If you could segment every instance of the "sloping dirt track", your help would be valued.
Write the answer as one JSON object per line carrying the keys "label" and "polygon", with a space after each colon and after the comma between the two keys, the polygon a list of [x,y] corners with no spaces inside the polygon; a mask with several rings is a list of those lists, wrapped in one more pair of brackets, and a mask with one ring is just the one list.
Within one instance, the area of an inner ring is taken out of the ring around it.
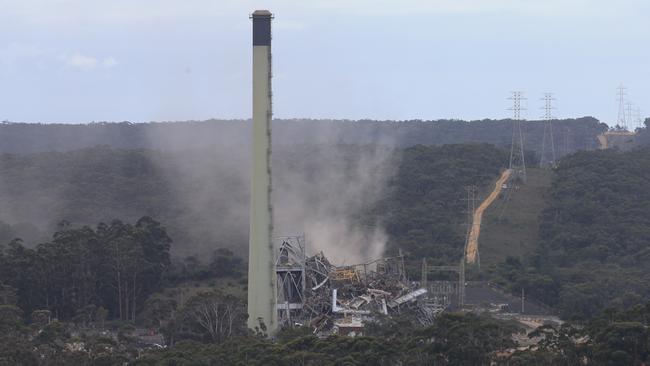
{"label": "sloping dirt track", "polygon": [[466,263],[475,263],[478,256],[478,239],[480,235],[482,219],[484,211],[497,199],[502,189],[504,184],[509,178],[511,174],[511,170],[505,169],[497,181],[493,190],[490,194],[473,213],[472,224],[467,246],[466,251]]}

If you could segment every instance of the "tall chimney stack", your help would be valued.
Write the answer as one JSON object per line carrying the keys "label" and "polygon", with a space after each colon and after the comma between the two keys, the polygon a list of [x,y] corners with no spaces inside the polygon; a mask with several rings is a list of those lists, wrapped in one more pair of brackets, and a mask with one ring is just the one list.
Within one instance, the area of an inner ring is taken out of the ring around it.
{"label": "tall chimney stack", "polygon": [[267,10],[256,10],[251,16],[253,24],[253,100],[252,137],[253,159],[251,179],[251,198],[249,250],[248,297],[248,325],[250,329],[261,328],[262,323],[271,337],[277,331],[277,315],[276,304],[277,300],[276,277],[273,255],[272,232],[273,228],[271,198],[271,128],[272,108],[271,69],[271,22],[274,16]]}

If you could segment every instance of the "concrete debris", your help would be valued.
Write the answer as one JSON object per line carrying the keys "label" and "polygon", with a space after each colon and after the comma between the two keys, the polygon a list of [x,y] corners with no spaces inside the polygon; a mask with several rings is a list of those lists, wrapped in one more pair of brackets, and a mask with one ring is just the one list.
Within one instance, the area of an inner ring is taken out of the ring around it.
{"label": "concrete debris", "polygon": [[278,292],[277,310],[280,327],[294,326],[298,324],[311,327],[315,334],[327,335],[336,333],[353,336],[363,334],[364,324],[376,320],[380,315],[389,316],[410,310],[421,324],[428,325],[447,307],[435,297],[430,297],[427,289],[422,287],[420,282],[410,281],[406,277],[403,255],[373,260],[365,263],[343,266],[334,266],[322,252],[308,257],[305,253],[303,237],[283,237],[280,245],[276,265]]}

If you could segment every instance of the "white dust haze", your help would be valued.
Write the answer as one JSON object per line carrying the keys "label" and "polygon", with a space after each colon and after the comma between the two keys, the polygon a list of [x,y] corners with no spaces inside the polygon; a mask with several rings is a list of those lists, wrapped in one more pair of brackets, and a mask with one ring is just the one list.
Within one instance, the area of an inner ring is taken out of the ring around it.
{"label": "white dust haze", "polygon": [[[366,146],[341,146],[319,145],[294,147],[288,151],[280,150],[273,160],[273,195],[275,230],[275,235],[290,235],[304,233],[308,244],[308,251],[312,253],[322,251],[332,261],[338,264],[353,264],[380,257],[386,248],[387,237],[381,222],[381,215],[373,215],[373,209],[386,193],[388,181],[394,172],[396,155],[393,149],[378,145]],[[284,156],[288,161],[283,162]]]}
{"label": "white dust haze", "polygon": [[[321,251],[335,264],[353,264],[380,257],[386,248],[387,237],[381,221],[382,213],[377,211],[378,204],[385,197],[390,179],[395,173],[399,153],[386,138],[377,144],[355,145],[339,145],[345,138],[340,129],[319,128],[317,134],[310,134],[308,129],[297,132],[274,121],[272,155],[274,236],[306,235],[308,255]],[[219,247],[230,247],[241,255],[245,255],[248,243],[249,183],[251,164],[249,121],[239,121],[236,134],[229,133],[229,140],[217,135],[210,146],[194,143],[195,134],[183,135],[182,129],[175,129],[173,136],[166,135],[167,131],[154,129],[148,137],[158,143],[165,141],[165,149],[170,158],[162,161],[160,168],[171,182],[173,194],[183,221],[173,226],[186,228],[187,232],[171,233],[188,241],[175,243],[174,252],[183,255],[207,253]]]}

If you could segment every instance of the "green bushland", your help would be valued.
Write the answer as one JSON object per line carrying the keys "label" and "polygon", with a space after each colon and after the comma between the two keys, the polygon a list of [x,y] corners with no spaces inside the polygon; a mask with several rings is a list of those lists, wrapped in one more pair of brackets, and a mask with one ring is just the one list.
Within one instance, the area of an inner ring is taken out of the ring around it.
{"label": "green bushland", "polygon": [[555,171],[547,205],[540,218],[538,243],[533,253],[521,259],[510,257],[496,270],[496,280],[508,284],[513,290],[524,287],[528,295],[557,308],[560,314],[566,318],[576,317],[589,318],[606,308],[612,306],[628,308],[650,298],[650,246],[650,192],[647,188],[650,181],[650,147],[625,152],[611,150],[577,153],[563,159]]}

